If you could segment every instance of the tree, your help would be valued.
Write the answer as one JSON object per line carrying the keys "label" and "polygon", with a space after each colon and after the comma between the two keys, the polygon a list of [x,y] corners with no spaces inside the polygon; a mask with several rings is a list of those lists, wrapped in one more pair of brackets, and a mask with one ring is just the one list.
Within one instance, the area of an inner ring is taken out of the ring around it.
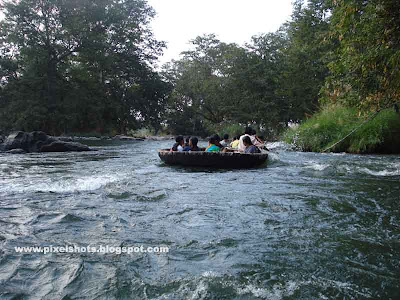
{"label": "tree", "polygon": [[170,109],[172,113],[189,111],[194,124],[199,123],[198,120],[202,119],[213,124],[217,124],[225,120],[229,114],[229,106],[230,97],[228,88],[231,65],[231,59],[239,49],[236,45],[222,43],[213,35],[199,36],[193,42],[194,50],[183,52],[183,58],[168,65],[164,71],[164,75],[170,83],[174,85],[174,92],[171,96],[170,103],[172,106]]}
{"label": "tree", "polygon": [[339,47],[337,51],[337,59],[328,65],[333,75],[327,80],[326,89],[326,97],[329,101],[340,102],[346,105],[358,107],[363,113],[389,107],[399,102],[400,90],[400,73],[398,67],[400,63],[400,2],[392,0],[375,0],[361,1],[351,0],[347,1],[335,0],[331,2],[334,8],[332,15],[332,39],[339,40]]}
{"label": "tree", "polygon": [[[197,37],[193,42],[194,50],[183,52],[183,58],[168,65],[165,72],[165,76],[174,87],[174,91],[170,98],[170,112],[173,116],[174,126],[183,130],[183,122],[187,128],[197,127],[187,123],[189,118],[192,123],[215,126],[222,124],[240,124],[244,126],[250,124],[276,133],[295,117],[290,108],[293,103],[289,97],[279,94],[285,86],[282,80],[289,81],[293,78],[285,78],[283,71],[287,57],[286,51],[288,44],[287,36],[283,31],[256,36],[245,48],[232,44],[227,44],[220,41],[213,35]],[[176,121],[178,117],[185,119],[179,127]]]}
{"label": "tree", "polygon": [[[161,82],[154,83],[161,78],[153,75],[152,67],[157,55],[161,54],[164,43],[155,40],[149,27],[149,20],[155,15],[153,10],[144,0],[21,0],[17,1],[3,1],[1,8],[5,14],[5,20],[1,22],[1,42],[2,58],[0,62],[3,73],[3,98],[3,103],[11,114],[9,121],[17,128],[41,129],[54,133],[59,133],[65,130],[78,130],[78,131],[115,129],[125,131],[127,126],[134,125],[138,123],[133,114],[136,110],[141,110],[142,115],[149,111],[141,101],[139,107],[134,107],[139,102],[132,98],[132,86],[140,85],[165,90]],[[154,100],[154,94],[148,100],[162,106],[165,95],[160,95],[160,99]],[[26,117],[38,106],[41,110],[32,116],[32,120]],[[22,107],[18,113],[14,106]]]}
{"label": "tree", "polygon": [[286,101],[288,117],[293,121],[299,121],[304,119],[306,115],[310,115],[319,109],[320,90],[324,85],[325,79],[329,74],[327,64],[331,58],[329,55],[335,47],[334,43],[327,39],[330,27],[329,20],[330,7],[325,0],[309,0],[306,6],[303,0],[298,0],[294,2],[294,8],[291,21],[286,23],[282,29],[287,35],[287,45],[283,49],[285,58],[282,67],[282,74],[280,81],[279,95]]}

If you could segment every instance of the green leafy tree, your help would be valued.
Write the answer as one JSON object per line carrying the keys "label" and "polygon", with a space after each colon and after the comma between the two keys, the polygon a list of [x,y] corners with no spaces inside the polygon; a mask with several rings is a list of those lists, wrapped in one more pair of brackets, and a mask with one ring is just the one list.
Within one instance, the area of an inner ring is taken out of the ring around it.
{"label": "green leafy tree", "polygon": [[[93,130],[104,131],[109,130],[126,131],[127,127],[139,125],[141,119],[134,116],[137,111],[147,120],[154,111],[154,106],[159,112],[164,104],[166,90],[159,77],[155,76],[152,66],[157,56],[161,54],[164,43],[155,40],[149,26],[149,21],[154,15],[153,9],[143,0],[22,0],[18,1],[3,1],[1,7],[5,14],[0,30],[2,58],[0,62],[2,73],[2,104],[10,113],[8,120],[15,128],[30,129],[40,129],[55,133],[63,131],[86,131]],[[135,99],[131,89],[140,84],[141,96],[146,95],[146,101]],[[143,92],[145,86],[150,89],[154,88],[159,89],[153,93]]]}
{"label": "green leafy tree", "polygon": [[230,78],[231,58],[236,56],[233,54],[241,50],[235,45],[222,43],[213,35],[208,35],[199,37],[192,41],[195,50],[183,52],[183,58],[166,66],[164,73],[165,78],[174,85],[174,91],[170,99],[170,112],[177,117],[185,111],[186,117],[189,117],[194,125],[188,127],[190,128],[200,124],[200,119],[209,123],[217,124],[226,120],[229,115],[229,107],[230,95],[228,89]]}
{"label": "green leafy tree", "polygon": [[332,75],[327,81],[325,94],[329,101],[340,102],[346,105],[358,107],[362,112],[374,111],[391,106],[399,102],[400,90],[400,74],[399,70],[400,60],[400,2],[392,0],[370,0],[366,1],[346,0],[333,0],[332,25],[331,38],[340,42],[336,60],[329,64]]}
{"label": "green leafy tree", "polygon": [[265,34],[253,37],[251,43],[247,45],[248,50],[246,55],[237,66],[234,86],[240,87],[237,91],[243,101],[239,108],[241,112],[246,112],[246,115],[242,115],[245,119],[237,118],[242,121],[240,122],[258,124],[262,127],[266,127],[275,130],[287,123],[287,104],[284,98],[277,93],[281,84],[282,67],[284,63],[284,55],[283,51],[287,44],[285,33],[279,32]]}
{"label": "green leafy tree", "polygon": [[285,57],[282,66],[282,74],[280,80],[279,94],[285,102],[287,106],[286,110],[289,118],[293,121],[299,121],[304,119],[306,115],[310,115],[319,109],[319,105],[320,91],[324,84],[326,78],[329,74],[327,63],[332,59],[330,54],[337,45],[327,38],[330,31],[329,17],[330,11],[327,1],[321,0],[309,0],[306,6],[305,1],[298,0],[294,2],[294,9],[292,15],[292,20],[286,23],[282,29],[287,35],[287,43],[286,47],[282,49]]}

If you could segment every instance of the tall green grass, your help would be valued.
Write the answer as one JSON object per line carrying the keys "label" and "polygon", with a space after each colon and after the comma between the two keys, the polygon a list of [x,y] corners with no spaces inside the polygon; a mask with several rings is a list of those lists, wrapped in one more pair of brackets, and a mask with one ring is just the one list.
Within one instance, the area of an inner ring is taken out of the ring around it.
{"label": "tall green grass", "polygon": [[359,127],[355,132],[333,147],[328,151],[337,152],[362,153],[400,153],[400,115],[391,109],[382,110],[375,117],[363,124],[368,117],[359,117],[357,109],[339,106],[326,106],[321,111],[302,123],[297,128],[287,130],[283,136],[283,140],[288,143],[293,144],[303,151],[321,152],[330,147],[345,137],[354,129]]}

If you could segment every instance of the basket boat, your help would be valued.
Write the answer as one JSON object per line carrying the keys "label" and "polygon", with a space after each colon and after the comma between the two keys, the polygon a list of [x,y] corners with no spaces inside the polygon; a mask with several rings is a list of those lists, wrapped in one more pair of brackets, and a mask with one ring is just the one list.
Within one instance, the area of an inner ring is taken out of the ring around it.
{"label": "basket boat", "polygon": [[171,165],[178,165],[192,167],[224,168],[250,168],[260,166],[264,164],[268,157],[268,153],[260,153],[248,154],[236,152],[216,152],[194,151],[187,151],[181,152],[173,151],[173,152],[168,149],[161,149],[157,151],[160,158],[164,163]]}

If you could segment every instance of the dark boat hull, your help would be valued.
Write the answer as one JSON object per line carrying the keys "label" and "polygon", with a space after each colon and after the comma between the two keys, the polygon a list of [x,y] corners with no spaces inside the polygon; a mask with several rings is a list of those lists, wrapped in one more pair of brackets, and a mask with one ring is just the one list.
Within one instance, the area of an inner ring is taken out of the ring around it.
{"label": "dark boat hull", "polygon": [[178,165],[192,167],[224,168],[250,168],[259,166],[265,163],[269,155],[265,153],[253,154],[248,154],[233,152],[209,152],[199,151],[171,152],[168,150],[159,150],[158,154],[162,161],[170,165]]}

